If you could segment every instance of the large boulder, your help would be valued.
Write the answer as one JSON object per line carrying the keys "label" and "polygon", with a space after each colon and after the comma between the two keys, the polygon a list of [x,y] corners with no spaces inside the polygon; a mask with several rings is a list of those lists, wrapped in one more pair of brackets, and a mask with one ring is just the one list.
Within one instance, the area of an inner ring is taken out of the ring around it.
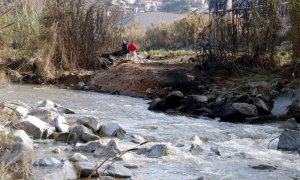
{"label": "large boulder", "polygon": [[232,104],[228,104],[223,107],[219,115],[222,121],[231,122],[244,122],[247,117],[254,117],[258,116],[258,111],[256,106],[246,103],[234,103]]}
{"label": "large boulder", "polygon": [[43,179],[46,180],[52,180],[56,179],[63,180],[77,179],[80,177],[77,174],[77,173],[76,169],[74,165],[68,161],[64,161],[66,162],[63,162],[55,168],[53,172],[49,174],[46,174]]}
{"label": "large boulder", "polygon": [[157,98],[153,100],[150,104],[148,108],[148,110],[157,111],[162,109],[160,107],[163,101],[161,98]]}
{"label": "large boulder", "polygon": [[280,134],[278,145],[278,149],[289,150],[296,150],[300,149],[300,131],[297,130],[285,129],[281,135]]}
{"label": "large boulder", "polygon": [[255,105],[257,107],[259,114],[265,115],[270,114],[270,110],[269,106],[265,103],[265,101],[259,98],[252,98],[251,100],[251,104]]}
{"label": "large boulder", "polygon": [[55,103],[54,104],[55,109],[56,108],[59,113],[59,114],[63,115],[64,114],[75,114],[75,111],[71,109],[63,107],[62,105]]}
{"label": "large boulder", "polygon": [[24,130],[15,130],[13,133],[15,143],[16,142],[22,142],[26,144],[33,149],[33,141],[27,134]]}
{"label": "large boulder", "polygon": [[185,107],[188,112],[191,112],[204,106],[205,106],[208,100],[209,99],[205,96],[201,95],[189,95],[191,96],[187,96],[186,101]]}
{"label": "large boulder", "polygon": [[29,115],[25,117],[19,120],[19,121],[17,124],[17,126],[24,130],[25,132],[34,138],[39,139],[43,136],[45,132],[47,132],[46,136],[48,137],[49,136],[55,131],[55,127],[45,122],[34,116],[31,116]]}
{"label": "large boulder", "polygon": [[271,110],[272,115],[277,116],[285,116],[287,115],[292,116],[296,118],[299,116],[300,116],[300,90],[296,90],[294,91],[288,92],[288,93],[278,97],[275,101],[273,107],[272,112]]}
{"label": "large boulder", "polygon": [[71,126],[69,126],[67,121],[66,120],[63,116],[60,116],[56,117],[50,124],[54,126],[55,126],[57,132],[62,132],[64,133],[69,132],[69,127]]}

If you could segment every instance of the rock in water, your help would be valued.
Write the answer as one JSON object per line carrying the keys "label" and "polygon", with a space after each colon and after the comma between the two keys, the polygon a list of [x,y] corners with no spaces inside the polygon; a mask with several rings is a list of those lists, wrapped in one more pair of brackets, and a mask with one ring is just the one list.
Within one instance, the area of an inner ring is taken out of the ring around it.
{"label": "rock in water", "polygon": [[68,161],[66,161],[62,163],[55,168],[54,172],[51,173],[44,176],[44,180],[67,180],[76,179],[80,177],[78,175],[77,177],[77,173],[76,169],[73,164]]}
{"label": "rock in water", "polygon": [[33,149],[33,141],[27,134],[24,130],[17,130],[13,132],[14,140],[17,142],[21,142],[25,143]]}
{"label": "rock in water", "polygon": [[300,131],[296,130],[285,129],[281,135],[280,134],[278,145],[278,149],[289,150],[296,150],[300,149]]}
{"label": "rock in water", "polygon": [[40,139],[45,131],[48,130],[48,136],[50,136],[55,131],[55,127],[43,121],[42,121],[38,118],[37,117],[28,115],[20,120],[17,125],[21,125],[19,126],[28,134],[34,137],[35,138]]}
{"label": "rock in water", "polygon": [[156,145],[155,145],[150,148],[150,153],[149,151],[148,157],[155,158],[159,158],[163,156],[166,156],[168,153],[167,146],[163,144],[158,144]]}
{"label": "rock in water", "polygon": [[63,116],[58,116],[58,117],[54,119],[51,123],[51,125],[55,126],[57,132],[62,132],[64,133],[69,132],[69,126],[66,120]]}
{"label": "rock in water", "polygon": [[51,157],[46,157],[48,158],[44,158],[36,160],[33,164],[36,166],[53,166],[57,165],[61,163],[58,159]]}
{"label": "rock in water", "polygon": [[77,153],[73,154],[70,158],[70,161],[74,162],[81,161],[86,161],[89,159],[87,157],[79,153]]}

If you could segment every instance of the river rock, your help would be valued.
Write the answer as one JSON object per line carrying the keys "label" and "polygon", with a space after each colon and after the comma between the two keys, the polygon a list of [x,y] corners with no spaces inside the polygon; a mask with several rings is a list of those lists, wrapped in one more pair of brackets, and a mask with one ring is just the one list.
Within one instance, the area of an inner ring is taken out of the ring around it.
{"label": "river rock", "polygon": [[33,149],[33,141],[27,134],[24,130],[15,130],[13,133],[15,143],[16,142],[22,142],[28,145],[29,146]]}
{"label": "river rock", "polygon": [[4,112],[5,112],[11,115],[15,115],[19,117],[23,117],[26,116],[29,112],[30,107],[28,106],[24,103],[20,101],[6,101],[2,103],[1,106]]}
{"label": "river rock", "polygon": [[46,109],[51,110],[55,109],[55,105],[53,104],[56,104],[52,101],[47,99],[39,102],[38,103],[37,108],[42,108]]}
{"label": "river rock", "polygon": [[140,144],[146,142],[146,141],[142,136],[136,135],[131,135],[130,137],[130,141],[136,144]]}
{"label": "river rock", "polygon": [[248,117],[254,117],[258,116],[258,111],[256,106],[246,103],[233,103],[232,105],[228,104],[223,107],[219,115],[222,121],[233,122],[241,122],[245,121],[245,118]]}
{"label": "river rock", "polygon": [[55,108],[54,108],[50,110],[49,109],[40,107],[40,108],[35,109],[28,114],[36,117],[37,117],[43,121],[49,123],[51,122],[60,115]]}
{"label": "river rock", "polygon": [[300,149],[300,131],[297,130],[285,129],[281,135],[280,134],[278,145],[278,149],[289,150],[295,150]]}
{"label": "river rock", "polygon": [[87,157],[79,153],[75,153],[68,159],[73,162],[83,161],[87,161],[89,159]]}
{"label": "river rock", "polygon": [[117,154],[121,152],[121,151],[118,146],[117,142],[114,140],[110,140],[112,141],[109,141],[105,147],[99,148],[94,152],[94,156],[97,157],[113,157],[117,155]]}
{"label": "river rock", "polygon": [[189,95],[191,96],[187,96],[185,106],[186,111],[191,112],[192,112],[196,109],[203,108],[201,107],[205,106],[208,100],[207,96],[199,95]]}
{"label": "river rock", "polygon": [[145,155],[149,153],[150,152],[150,148],[138,148],[135,152],[136,154],[141,155]]}
{"label": "river rock", "polygon": [[218,155],[216,156],[221,156],[221,155],[220,151],[218,147],[211,147],[210,150],[209,155],[211,156]]}
{"label": "river rock", "polygon": [[71,126],[69,126],[67,121],[66,120],[63,116],[60,116],[56,117],[50,124],[54,126],[55,126],[57,132],[62,132],[64,133],[69,132],[69,127]]}
{"label": "river rock", "polygon": [[55,180],[53,179],[65,180],[76,179],[80,177],[77,174],[76,168],[75,168],[73,164],[68,161],[64,161],[66,162],[63,162],[55,168],[53,172],[49,174],[46,174],[43,179],[46,180]]}
{"label": "river rock", "polygon": [[81,118],[78,120],[78,124],[79,123],[93,130],[94,133],[95,131],[95,133],[99,130],[102,125],[97,117],[93,116],[86,116]]}
{"label": "river rock", "polygon": [[71,109],[63,107],[62,105],[55,103],[54,104],[55,109],[56,108],[59,113],[59,114],[63,115],[64,114],[75,114],[75,111]]}
{"label": "river rock", "polygon": [[58,133],[58,134],[55,138],[54,137],[55,141],[66,143],[68,142],[69,133]]}
{"label": "river rock", "polygon": [[22,128],[28,135],[33,136],[33,137],[38,139],[42,138],[42,136],[47,130],[47,136],[49,136],[55,131],[55,127],[45,122],[34,116],[32,116],[28,115],[20,120],[17,124],[17,126]]}
{"label": "river rock", "polygon": [[135,169],[139,168],[139,165],[135,164],[125,163],[127,164],[123,164],[124,167],[128,169]]}
{"label": "river rock", "polygon": [[251,103],[257,107],[259,113],[263,115],[270,114],[270,109],[269,107],[262,99],[258,98],[252,98],[251,101]]}
{"label": "river rock", "polygon": [[163,101],[161,98],[157,98],[153,100],[150,104],[148,108],[148,110],[152,110],[153,111],[157,110],[161,110],[160,105],[161,105]]}
{"label": "river rock", "polygon": [[104,127],[104,135],[108,136],[110,137],[118,135],[116,134],[120,132],[121,134],[124,133],[125,135],[126,131],[118,124],[120,123],[114,122],[109,122],[105,124]]}
{"label": "river rock", "polygon": [[125,168],[122,166],[118,164],[114,164],[113,166],[108,166],[106,167],[107,171],[106,169],[108,175],[113,177],[116,178],[129,178],[134,175],[132,173],[129,169]]}
{"label": "river rock", "polygon": [[296,120],[294,119],[296,118],[289,118],[291,119],[287,119],[286,122],[284,122],[281,126],[280,124],[279,128],[284,129],[296,130],[298,129],[298,125]]}
{"label": "river rock", "polygon": [[198,155],[202,153],[203,151],[202,146],[201,148],[200,144],[194,143],[192,143],[190,148],[189,151],[192,155]]}
{"label": "river rock", "polygon": [[93,135],[91,131],[91,130],[86,127],[82,125],[75,125],[71,126],[69,130],[70,130],[70,134],[68,138],[68,144],[72,139],[75,143],[76,141],[77,140],[81,140],[85,142],[89,142],[87,140],[97,139],[93,136]]}
{"label": "river rock", "polygon": [[166,145],[162,144],[159,144],[155,145],[150,148],[150,152],[148,153],[148,157],[153,158],[159,158],[163,156],[166,156],[168,154],[168,150]]}
{"label": "river rock", "polygon": [[[97,163],[82,161],[80,161],[76,163],[76,167],[77,167],[80,173],[80,177],[83,178],[88,177],[98,165]],[[92,176],[93,177],[99,177],[99,175],[98,171],[95,171]]]}
{"label": "river rock", "polygon": [[34,161],[33,165],[36,166],[53,166],[57,165],[61,163],[58,159],[51,157],[47,157],[45,158],[39,159],[35,161]]}
{"label": "river rock", "polygon": [[84,133],[82,134],[80,139],[85,142],[93,141],[101,139],[100,138],[100,137],[96,135],[89,133]]}
{"label": "river rock", "polygon": [[97,141],[91,141],[87,143],[77,146],[73,149],[76,151],[80,151],[83,152],[92,153],[99,149],[105,148],[105,147],[99,140]]}
{"label": "river rock", "polygon": [[175,92],[172,92],[166,96],[163,100],[163,101],[160,105],[160,110],[162,110],[175,109],[184,104],[184,96],[182,92],[178,91],[173,91]]}
{"label": "river rock", "polygon": [[81,81],[77,83],[75,87],[76,90],[83,90],[83,89],[85,85],[86,84],[82,81]]}
{"label": "river rock", "polygon": [[296,117],[300,116],[300,90],[296,90],[294,91],[293,91],[278,97],[275,101],[273,107],[272,111],[271,111],[274,116],[283,116],[288,115]]}
{"label": "river rock", "polygon": [[62,149],[61,151],[61,148],[57,147],[55,148],[50,152],[52,152],[57,154],[61,153]]}

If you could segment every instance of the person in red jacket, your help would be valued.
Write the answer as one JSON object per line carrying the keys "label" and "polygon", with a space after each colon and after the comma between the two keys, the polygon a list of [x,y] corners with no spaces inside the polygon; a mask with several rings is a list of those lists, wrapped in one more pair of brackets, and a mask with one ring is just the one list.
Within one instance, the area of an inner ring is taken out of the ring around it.
{"label": "person in red jacket", "polygon": [[135,62],[137,59],[137,53],[136,55],[137,48],[136,44],[132,41],[128,46],[128,50],[130,54],[131,59],[130,57],[130,59]]}

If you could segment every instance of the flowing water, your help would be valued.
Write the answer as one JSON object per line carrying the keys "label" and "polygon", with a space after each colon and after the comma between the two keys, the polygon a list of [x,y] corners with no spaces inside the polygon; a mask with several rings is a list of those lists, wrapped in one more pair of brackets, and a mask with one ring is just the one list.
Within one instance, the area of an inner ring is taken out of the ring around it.
{"label": "flowing water", "polygon": [[[215,120],[204,118],[196,118],[153,112],[147,110],[148,102],[142,99],[122,96],[117,96],[99,93],[68,90],[47,86],[12,85],[10,88],[0,89],[0,99],[9,100],[15,99],[20,100],[30,105],[35,106],[38,101],[49,99],[66,107],[74,109],[77,115],[93,115],[105,120],[111,120],[119,122],[129,134],[136,134],[152,140],[150,146],[157,143],[162,143],[167,145],[169,149],[169,155],[159,159],[148,158],[144,156],[140,156],[133,154],[126,162],[142,165],[139,169],[132,170],[135,175],[134,179],[147,179],[151,180],[164,179],[177,180],[186,179],[196,179],[200,177],[207,179],[280,179],[284,180],[289,179],[300,179],[300,161],[299,154],[290,152],[284,152],[276,150],[277,140],[273,141],[268,150],[268,144],[271,139],[279,135],[283,131],[278,128],[278,124],[256,125],[222,123]],[[199,136],[203,142],[201,146],[203,151],[197,155],[192,155],[189,151],[191,139],[195,135]],[[40,145],[44,148],[37,148],[34,159],[45,157],[47,152],[54,148],[52,143]],[[277,170],[257,170],[250,167],[262,164],[277,167]],[[42,178],[45,172],[44,169],[35,168],[34,172],[36,180]],[[222,156],[215,155],[210,151],[210,147],[218,147]],[[121,140],[119,145],[123,148],[134,147],[134,144],[122,144]]]}

